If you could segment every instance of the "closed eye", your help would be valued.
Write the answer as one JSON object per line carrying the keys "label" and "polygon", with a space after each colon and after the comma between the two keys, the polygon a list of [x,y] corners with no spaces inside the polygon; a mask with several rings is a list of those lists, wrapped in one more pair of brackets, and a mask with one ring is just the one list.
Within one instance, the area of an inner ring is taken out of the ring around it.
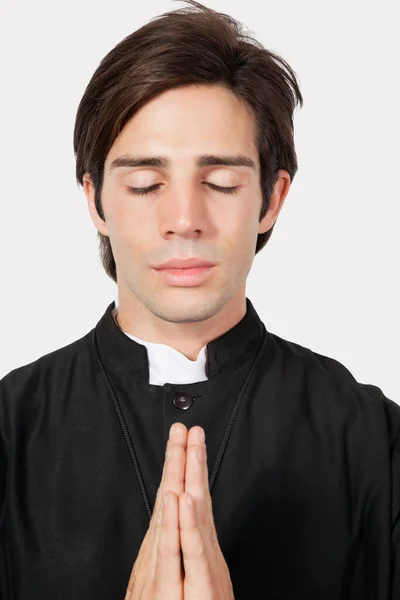
{"label": "closed eye", "polygon": [[[128,193],[136,195],[147,195],[152,193],[156,191],[163,184],[153,184],[152,186],[144,187],[128,187]],[[232,187],[228,187],[218,186],[212,183],[208,182],[203,182],[207,185],[212,189],[219,192],[229,194],[237,193],[239,188],[236,186]]]}

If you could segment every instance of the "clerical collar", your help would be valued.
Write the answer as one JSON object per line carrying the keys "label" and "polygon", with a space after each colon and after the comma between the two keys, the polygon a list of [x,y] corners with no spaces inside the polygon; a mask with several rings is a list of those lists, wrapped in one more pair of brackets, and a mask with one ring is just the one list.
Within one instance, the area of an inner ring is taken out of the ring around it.
{"label": "clerical collar", "polygon": [[[262,342],[264,334],[268,335],[264,325],[254,308],[250,300],[246,297],[246,314],[237,324],[217,338],[208,343],[205,348],[205,373],[207,379],[215,378],[222,375],[228,375],[233,372],[256,352]],[[96,338],[102,361],[106,369],[114,370],[116,374],[129,372],[130,376],[150,383],[150,375],[148,350],[144,344],[123,332],[115,321],[113,314],[116,304],[114,300],[107,308],[105,312],[95,327]]]}
{"label": "clerical collar", "polygon": [[[179,384],[194,383],[204,381],[208,379],[206,373],[206,345],[199,352],[196,360],[191,360],[182,353],[167,344],[150,342],[139,338],[121,329],[129,338],[146,347],[148,355],[149,371],[149,384],[163,386],[166,382]],[[118,296],[115,301],[115,306],[112,312],[114,319],[119,327],[116,317],[118,304]]]}

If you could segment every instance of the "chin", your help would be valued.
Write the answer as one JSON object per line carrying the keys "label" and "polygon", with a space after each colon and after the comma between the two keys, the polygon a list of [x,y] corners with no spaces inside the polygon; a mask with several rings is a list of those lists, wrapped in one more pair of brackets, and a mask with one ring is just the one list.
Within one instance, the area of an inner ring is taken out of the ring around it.
{"label": "chin", "polygon": [[155,315],[163,320],[176,323],[185,322],[197,322],[209,319],[219,312],[226,302],[224,296],[213,293],[197,290],[197,292],[192,288],[176,288],[173,294],[166,295],[162,294],[158,295],[154,302],[146,302],[148,309]]}

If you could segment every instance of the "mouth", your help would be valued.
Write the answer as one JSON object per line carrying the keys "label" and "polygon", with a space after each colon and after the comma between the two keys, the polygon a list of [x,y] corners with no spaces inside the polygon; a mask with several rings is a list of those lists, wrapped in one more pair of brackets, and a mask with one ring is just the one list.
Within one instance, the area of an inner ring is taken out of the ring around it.
{"label": "mouth", "polygon": [[212,265],[208,266],[201,266],[185,268],[170,268],[172,267],[154,269],[157,274],[167,283],[173,286],[186,287],[193,287],[202,284],[210,275],[216,265]]}

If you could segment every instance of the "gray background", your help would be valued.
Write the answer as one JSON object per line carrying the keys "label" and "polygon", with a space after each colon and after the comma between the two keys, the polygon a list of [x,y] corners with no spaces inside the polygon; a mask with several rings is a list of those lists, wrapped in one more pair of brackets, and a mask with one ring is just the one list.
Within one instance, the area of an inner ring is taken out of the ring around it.
{"label": "gray background", "polygon": [[[367,3],[359,1],[260,1],[210,0],[204,4],[240,19],[266,47],[282,55],[296,71],[304,98],[304,107],[295,113],[295,137],[299,168],[268,245],[256,256],[248,281],[247,292],[269,331],[341,361],[360,382],[378,384],[386,395],[400,404],[399,351],[399,216],[399,64],[398,5],[394,2]],[[97,322],[115,295],[116,287],[100,266],[95,228],[90,218],[83,190],[75,182],[72,134],[76,109],[88,81],[103,56],[124,37],[161,12],[184,6],[181,2],[86,1],[63,3],[38,0],[3,4],[0,10],[1,102],[1,211],[0,376],[86,334]]]}

